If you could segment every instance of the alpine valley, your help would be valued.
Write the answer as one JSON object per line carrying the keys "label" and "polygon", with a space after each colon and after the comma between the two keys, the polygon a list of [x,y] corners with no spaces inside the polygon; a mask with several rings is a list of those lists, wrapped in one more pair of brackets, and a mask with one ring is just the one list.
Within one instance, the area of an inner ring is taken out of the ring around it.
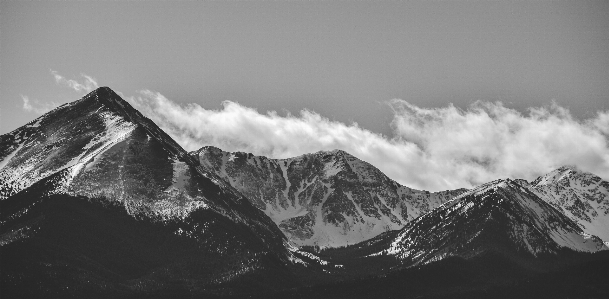
{"label": "alpine valley", "polygon": [[189,153],[151,121],[105,86],[71,103],[59,107],[0,138],[0,295],[4,298],[609,298],[609,182],[571,166],[563,166],[530,182],[516,178],[499,179],[474,188],[429,192],[401,185],[370,164],[340,150],[318,152],[287,159],[275,159],[239,152],[226,152],[211,145]]}

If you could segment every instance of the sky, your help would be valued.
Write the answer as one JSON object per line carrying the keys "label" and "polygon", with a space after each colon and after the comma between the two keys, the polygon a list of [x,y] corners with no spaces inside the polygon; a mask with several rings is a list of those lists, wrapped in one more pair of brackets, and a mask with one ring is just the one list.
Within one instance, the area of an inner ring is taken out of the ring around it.
{"label": "sky", "polygon": [[609,1],[553,1],[229,1],[136,1],[42,2],[0,1],[0,134],[5,134],[61,104],[78,99],[96,86],[110,86],[164,129],[189,151],[209,144],[231,151],[244,151],[276,158],[285,158],[311,152],[340,148],[378,167],[390,177],[410,187],[432,190],[467,187],[504,177],[532,179],[566,163],[609,179]]}

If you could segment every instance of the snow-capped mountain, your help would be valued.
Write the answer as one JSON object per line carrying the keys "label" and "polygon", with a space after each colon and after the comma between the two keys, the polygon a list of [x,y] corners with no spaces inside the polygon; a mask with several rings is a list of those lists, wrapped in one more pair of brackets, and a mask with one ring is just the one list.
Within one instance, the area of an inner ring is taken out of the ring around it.
{"label": "snow-capped mountain", "polygon": [[566,251],[585,252],[595,252],[608,249],[599,238],[583,232],[576,223],[536,195],[536,192],[518,180],[505,179],[484,184],[457,197],[453,200],[407,224],[397,235],[387,234],[392,239],[387,249],[371,255],[387,255],[396,257],[407,265],[419,265],[453,256],[469,259],[487,252],[492,252],[511,257],[535,257],[555,255]]}
{"label": "snow-capped mountain", "polygon": [[465,189],[430,193],[405,187],[390,179],[375,167],[341,150],[319,152],[288,159],[275,159],[239,152],[226,152],[212,146],[207,146],[190,153],[207,169],[222,178],[242,193],[258,208],[266,213],[294,243],[300,245],[321,246],[342,246],[366,240],[386,231],[400,229],[408,222],[428,212],[466,190]]}
{"label": "snow-capped mountain", "polygon": [[[308,260],[288,241],[272,220],[253,206],[239,192],[205,169],[165,133],[107,87],[101,87],[79,100],[59,107],[22,127],[0,137],[0,248],[3,258],[9,258],[12,267],[3,267],[2,286],[18,287],[34,283],[50,283],[55,288],[79,283],[76,269],[93,265],[84,276],[93,279],[106,275],[118,275],[110,280],[120,285],[148,291],[150,284],[160,289],[158,275],[193,279],[199,282],[198,288],[225,283],[260,273],[274,267],[279,274],[295,263],[307,264]],[[40,282],[28,268],[31,263],[49,265],[39,273],[66,273],[67,281]],[[151,263],[131,268],[107,257],[115,255],[117,260],[123,259],[122,252],[151,257]],[[46,247],[45,254],[29,256],[18,252],[36,251]],[[186,247],[174,247],[169,240]],[[175,257],[171,250],[182,252]]]}
{"label": "snow-capped mountain", "polygon": [[607,244],[609,244],[609,182],[603,180],[599,177],[593,174],[581,171],[573,167],[564,166],[555,170],[534,180],[531,185],[535,190],[539,192],[541,197],[576,222],[586,233],[598,236]]}
{"label": "snow-capped mountain", "polygon": [[[570,269],[575,269],[589,297],[605,297],[606,276],[598,275],[609,263],[607,247],[597,236],[607,232],[607,183],[592,175],[564,167],[530,183],[523,180],[497,180],[472,189],[430,193],[401,186],[374,167],[342,151],[321,152],[288,159],[271,159],[207,147],[189,154],[157,126],[108,88],[101,88],[74,102],[62,106],[0,138],[0,288],[3,298],[50,298],[63,297],[128,298],[138,297],[171,298],[243,298],[259,297],[346,298],[443,296],[478,294],[494,288],[496,295],[506,289],[505,278],[511,279],[507,287],[516,286],[515,297],[523,290],[527,296],[539,289],[528,284],[531,277],[546,283],[545,290],[556,290],[556,285],[573,281]],[[561,268],[558,273],[545,262],[538,268],[549,273],[546,277],[527,265],[542,260],[565,263],[576,268]],[[297,244],[332,247],[364,241],[348,247],[326,248],[314,254],[294,246],[282,232]],[[567,285],[552,295],[573,288]],[[507,270],[494,271],[497,263]]]}
{"label": "snow-capped mountain", "polygon": [[23,191],[34,184],[46,180],[48,186],[43,195],[68,194],[73,196],[102,197],[123,203],[128,211],[134,215],[143,214],[163,220],[183,217],[193,210],[200,208],[209,208],[237,222],[247,219],[241,212],[266,219],[250,207],[241,194],[201,167],[174,141],[154,124],[108,88],[101,87],[79,100],[62,106],[42,116],[26,125],[0,137],[0,188],[2,192],[0,199],[4,199]]}

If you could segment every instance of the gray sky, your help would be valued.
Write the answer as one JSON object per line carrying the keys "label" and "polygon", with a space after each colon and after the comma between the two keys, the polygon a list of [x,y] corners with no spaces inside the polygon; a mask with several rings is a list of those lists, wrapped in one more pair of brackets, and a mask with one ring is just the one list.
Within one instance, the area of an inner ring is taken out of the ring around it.
{"label": "gray sky", "polygon": [[[401,138],[423,148],[412,157],[433,157],[431,142],[412,130],[428,120],[431,112],[438,118],[456,116],[441,123],[445,126],[461,116],[464,121],[480,116],[474,112],[464,115],[449,109],[451,103],[465,111],[476,101],[502,101],[505,107],[524,114],[515,116],[523,123],[530,122],[526,112],[529,107],[550,107],[553,100],[581,122],[609,110],[609,1],[336,1],[194,2],[150,1],[50,2],[0,1],[0,134],[6,133],[33,119],[50,107],[78,99],[84,92],[77,93],[56,82],[51,70],[68,79],[83,80],[82,74],[94,77],[98,83],[133,97],[141,89],[151,90],[178,104],[196,103],[204,109],[221,111],[225,100],[240,103],[233,111],[248,112],[247,107],[255,109],[263,115],[272,109],[284,118],[287,111],[297,116],[302,109],[308,109],[330,120],[350,126],[354,121],[362,128],[381,135],[391,145]],[[589,170],[609,176],[609,153],[603,118],[599,116],[595,122],[594,141],[598,149],[594,157],[582,158]],[[252,150],[259,154],[282,156],[298,154],[298,150],[284,150],[290,145],[235,146],[253,141],[231,140],[223,143],[230,150]],[[528,173],[492,170],[492,175],[481,175],[480,181],[500,175],[533,175],[573,158],[564,157],[547,162],[544,167]],[[440,108],[445,110],[395,112],[386,102],[398,98],[421,109]],[[183,111],[191,136],[201,134],[195,126],[198,109]],[[479,157],[466,157],[488,170],[489,163],[486,151]],[[310,151],[348,144],[343,141],[298,149]],[[436,123],[418,131],[441,133],[443,126]],[[178,132],[173,135],[189,149],[203,142],[177,138]],[[371,156],[373,151],[345,148],[361,157]],[[461,183],[436,184],[433,188],[465,186]],[[400,177],[400,172],[381,168],[393,177]],[[467,154],[446,155],[446,162]],[[433,164],[440,169],[443,164],[431,159],[428,166]],[[261,117],[261,122],[284,120]],[[304,122],[316,128],[313,118]],[[573,124],[584,132],[590,128]],[[468,178],[466,182],[477,183],[478,179]],[[538,121],[536,129],[546,125]],[[543,150],[539,157],[549,156]],[[439,150],[448,145],[434,146]]]}
{"label": "gray sky", "polygon": [[476,100],[503,101],[507,106],[521,109],[549,104],[553,99],[579,117],[591,116],[595,111],[609,109],[609,3],[605,1],[514,1],[292,2],[271,1],[261,2],[47,2],[1,1],[0,98],[2,102],[0,133],[7,133],[35,116],[22,111],[21,94],[40,101],[67,102],[77,97],[55,86],[49,68],[69,78],[84,73],[94,77],[102,84],[126,93],[145,88],[155,90],[178,103],[196,102],[207,108],[220,109],[222,100],[232,100],[263,112],[270,110],[297,112],[305,107],[327,117],[348,123],[353,121],[372,131],[390,134],[391,109],[383,103],[396,97],[423,107],[440,107],[450,103],[463,107]]}

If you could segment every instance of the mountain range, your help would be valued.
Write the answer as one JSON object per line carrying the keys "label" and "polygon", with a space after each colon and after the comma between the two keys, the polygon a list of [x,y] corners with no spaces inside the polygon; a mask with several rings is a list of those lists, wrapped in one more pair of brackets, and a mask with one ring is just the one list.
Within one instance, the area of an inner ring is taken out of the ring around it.
{"label": "mountain range", "polygon": [[[52,294],[72,288],[74,292],[113,292],[122,293],[140,289],[161,290],[168,287],[186,290],[211,289],[223,294],[223,284],[241,279],[279,276],[293,266],[306,263],[273,222],[232,187],[204,169],[190,155],[154,124],[108,88],[99,88],[80,100],[60,107],[16,130],[1,137],[0,188],[2,192],[0,219],[3,291],[19,293],[22,289],[28,295]],[[189,277],[172,286],[158,282],[176,277]],[[38,290],[39,278],[47,282]]]}
{"label": "mountain range", "polygon": [[497,180],[473,188],[435,192],[415,190],[393,181],[374,166],[340,150],[319,152],[286,159],[273,159],[241,152],[229,153],[210,145],[189,153],[151,121],[105,86],[76,101],[59,107],[0,138],[0,291],[7,298],[87,297],[92,298],[190,298],[292,297],[297,298],[374,298],[569,297],[599,298],[609,296],[609,249],[609,182],[573,167],[561,167],[530,182],[520,179]]}
{"label": "mountain range", "polygon": [[221,178],[243,194],[259,209],[265,212],[294,243],[301,246],[338,247],[357,243],[373,237],[381,233],[402,228],[408,222],[430,211],[465,191],[465,189],[436,192],[420,191],[403,186],[388,177],[375,167],[341,150],[323,151],[287,159],[273,159],[241,152],[229,153],[212,146],[206,146],[190,154],[199,160],[201,165]]}

